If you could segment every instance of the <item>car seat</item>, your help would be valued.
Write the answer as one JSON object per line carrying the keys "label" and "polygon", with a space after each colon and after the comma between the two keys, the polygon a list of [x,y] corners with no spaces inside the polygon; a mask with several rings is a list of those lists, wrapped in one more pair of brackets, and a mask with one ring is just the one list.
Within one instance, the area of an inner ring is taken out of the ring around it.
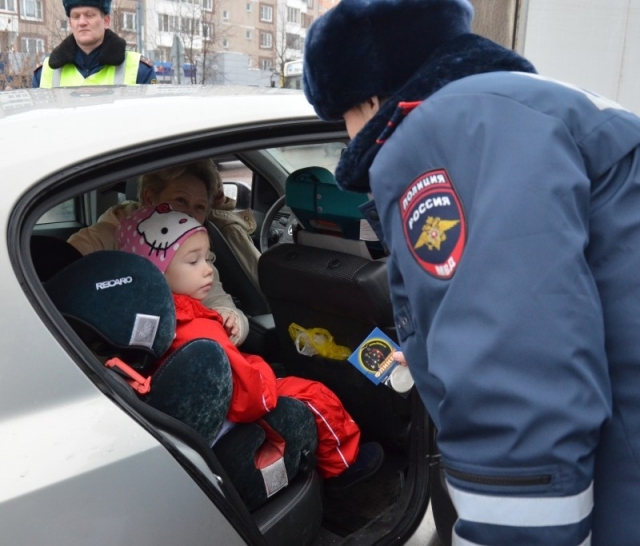
{"label": "car seat", "polygon": [[233,249],[217,226],[206,220],[204,224],[210,239],[211,247],[216,256],[215,266],[218,271],[222,283],[226,291],[231,294],[237,306],[249,317],[265,315],[270,314],[268,302],[260,290],[256,287],[247,273],[240,263]]}
{"label": "car seat", "polygon": [[336,393],[368,439],[373,439],[389,446],[406,440],[410,413],[409,400],[401,397],[390,389],[376,386],[346,360],[340,361],[318,355],[308,356],[299,353],[288,331],[292,322],[307,329],[316,327],[328,330],[337,344],[354,351],[376,326],[392,338],[396,338],[385,259],[374,260],[360,252],[352,252],[352,243],[358,241],[362,216],[358,208],[366,199],[366,195],[341,193],[330,171],[319,167],[308,167],[291,173],[286,182],[286,202],[307,232],[314,234],[311,239],[298,237],[298,244],[282,244],[271,248],[261,256],[258,267],[260,285],[269,302],[282,349],[284,365],[288,374],[321,381]]}
{"label": "car seat", "polygon": [[[320,481],[315,472],[311,455],[317,447],[315,422],[309,409],[297,400],[281,397],[276,408],[264,417],[267,426],[252,423],[236,425],[219,439],[232,392],[231,372],[225,353],[215,341],[201,339],[192,341],[170,355],[150,379],[145,372],[169,349],[175,330],[175,310],[171,294],[164,277],[152,263],[140,256],[118,251],[99,251],[76,260],[44,283],[45,289],[60,312],[102,363],[109,367],[108,380],[136,411],[145,416],[157,427],[175,436],[176,432],[208,462],[213,472],[220,476],[228,498],[242,500],[252,520],[270,544],[306,544],[312,541],[320,525],[322,514]],[[271,497],[267,496],[264,478],[253,462],[259,456],[269,430],[274,431],[286,440],[284,460],[289,485]]]}
{"label": "car seat", "polygon": [[48,280],[56,273],[68,265],[81,258],[83,254],[65,240],[53,236],[33,234],[30,239],[30,250],[35,269],[39,279],[43,282]]}

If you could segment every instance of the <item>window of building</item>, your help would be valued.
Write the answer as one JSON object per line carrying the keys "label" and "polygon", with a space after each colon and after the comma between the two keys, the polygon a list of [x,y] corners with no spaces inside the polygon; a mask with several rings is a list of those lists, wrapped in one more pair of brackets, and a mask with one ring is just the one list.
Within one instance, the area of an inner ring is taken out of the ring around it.
{"label": "window of building", "polygon": [[159,14],[158,17],[158,30],[161,32],[169,32],[169,15],[165,14]]}
{"label": "window of building", "polygon": [[122,26],[123,30],[128,31],[135,31],[137,28],[136,14],[129,12],[122,12],[123,17]]}
{"label": "window of building", "polygon": [[166,47],[158,47],[156,50],[156,54],[155,56],[157,61],[162,62],[169,62],[171,59],[171,53],[170,48]]}
{"label": "window of building", "polygon": [[180,28],[181,32],[185,33],[188,35],[197,35],[198,25],[196,20],[192,18],[186,17],[181,17],[181,24]]}
{"label": "window of building", "polygon": [[262,70],[271,70],[273,67],[273,59],[264,57],[260,57],[262,58],[259,58],[259,68]]}
{"label": "window of building", "polygon": [[300,10],[295,8],[289,7],[287,7],[287,22],[294,23],[299,23],[300,21]]}
{"label": "window of building", "polygon": [[34,55],[44,53],[45,49],[44,39],[38,38],[33,38],[23,37],[21,40],[21,44],[22,52]]}
{"label": "window of building", "polygon": [[229,47],[229,42],[226,38],[222,40],[222,45],[224,49],[228,49]]}
{"label": "window of building", "polygon": [[0,0],[0,11],[4,11],[16,13],[16,4],[15,0]]}
{"label": "window of building", "polygon": [[245,32],[246,39],[250,41],[252,40],[252,30],[247,29]]}
{"label": "window of building", "polygon": [[300,35],[291,33],[286,33],[286,47],[290,49],[301,49],[301,39]]}
{"label": "window of building", "polygon": [[180,27],[180,18],[177,16],[169,16],[169,32],[180,32],[181,28]]}
{"label": "window of building", "polygon": [[301,14],[302,19],[301,22],[301,26],[304,28],[309,28],[312,22],[313,22],[313,17],[310,15],[306,14],[302,13],[304,14]]}
{"label": "window of building", "polygon": [[261,4],[260,7],[260,21],[267,22],[273,22],[273,6],[269,5]]}
{"label": "window of building", "polygon": [[260,47],[263,48],[272,48],[272,33],[262,32],[260,34]]}
{"label": "window of building", "polygon": [[202,35],[205,40],[211,40],[213,36],[213,34],[212,25],[208,23],[203,23],[202,26]]}
{"label": "window of building", "polygon": [[202,5],[204,10],[207,11],[213,11],[213,0],[202,0]]}
{"label": "window of building", "polygon": [[65,18],[60,20],[60,30],[65,32],[68,31],[68,19]]}
{"label": "window of building", "polygon": [[252,4],[251,2],[247,2],[246,5],[246,10],[247,12],[251,12],[252,10]]}
{"label": "window of building", "polygon": [[307,7],[313,9],[314,5],[314,0],[307,0]]}
{"label": "window of building", "polygon": [[21,8],[21,18],[42,21],[43,19],[43,9],[42,0],[22,0]]}
{"label": "window of building", "polygon": [[223,10],[222,12],[222,16],[223,20],[228,21],[230,16],[228,10]]}

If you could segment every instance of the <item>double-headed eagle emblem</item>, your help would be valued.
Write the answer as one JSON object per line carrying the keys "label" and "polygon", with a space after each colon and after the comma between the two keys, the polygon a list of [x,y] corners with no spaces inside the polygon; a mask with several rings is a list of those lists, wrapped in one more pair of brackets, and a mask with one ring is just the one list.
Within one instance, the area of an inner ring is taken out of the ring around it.
{"label": "double-headed eagle emblem", "polygon": [[422,232],[414,247],[414,250],[426,245],[429,250],[433,250],[434,248],[439,251],[441,248],[441,244],[447,239],[446,232],[460,223],[460,220],[443,220],[437,217],[429,216],[422,228]]}

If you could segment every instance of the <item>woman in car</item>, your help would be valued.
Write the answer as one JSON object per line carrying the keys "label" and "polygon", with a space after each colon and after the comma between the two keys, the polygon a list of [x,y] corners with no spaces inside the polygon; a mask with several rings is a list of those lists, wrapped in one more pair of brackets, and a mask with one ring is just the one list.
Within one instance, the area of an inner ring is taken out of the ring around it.
{"label": "woman in car", "polygon": [[[84,255],[101,250],[118,250],[115,232],[120,222],[145,205],[157,205],[161,203],[169,203],[173,209],[189,214],[199,222],[203,224],[209,213],[214,194],[213,186],[215,167],[211,160],[204,159],[147,173],[141,176],[138,185],[138,201],[126,201],[112,207],[99,217],[97,223],[80,230],[69,238],[68,242]],[[231,296],[224,291],[220,282],[218,272],[214,266],[213,271],[215,281],[210,292],[202,302],[205,306],[216,311],[223,317],[225,328],[234,344],[239,345],[245,340],[248,334],[248,320],[242,311],[237,308]]]}

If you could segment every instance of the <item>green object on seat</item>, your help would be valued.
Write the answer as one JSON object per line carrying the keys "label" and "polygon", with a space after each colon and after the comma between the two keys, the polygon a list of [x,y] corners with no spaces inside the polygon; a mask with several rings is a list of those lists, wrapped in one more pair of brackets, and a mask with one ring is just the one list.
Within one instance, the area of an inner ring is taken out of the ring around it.
{"label": "green object on seat", "polygon": [[295,171],[289,175],[286,181],[286,202],[306,230],[313,232],[339,235],[347,239],[360,239],[360,224],[364,217],[358,208],[368,200],[366,194],[341,190],[337,185],[333,174],[327,169],[320,167],[306,167]]}

